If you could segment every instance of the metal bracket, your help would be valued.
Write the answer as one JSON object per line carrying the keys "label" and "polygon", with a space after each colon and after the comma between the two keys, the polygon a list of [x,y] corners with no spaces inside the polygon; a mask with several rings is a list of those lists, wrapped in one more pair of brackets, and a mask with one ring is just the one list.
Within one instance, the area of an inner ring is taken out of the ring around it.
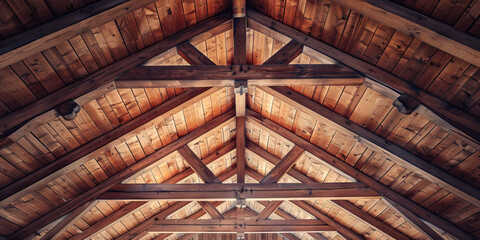
{"label": "metal bracket", "polygon": [[235,94],[239,94],[242,95],[248,91],[247,80],[235,80],[235,84],[234,91]]}

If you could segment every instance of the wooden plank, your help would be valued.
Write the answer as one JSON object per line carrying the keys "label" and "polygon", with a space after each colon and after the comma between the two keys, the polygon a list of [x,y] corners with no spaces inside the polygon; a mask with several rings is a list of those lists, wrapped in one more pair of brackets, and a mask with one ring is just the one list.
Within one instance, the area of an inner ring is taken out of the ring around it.
{"label": "wooden plank", "polygon": [[37,116],[41,115],[41,117],[36,119],[22,127],[21,131],[17,130],[18,134],[9,138],[14,141],[24,135],[23,132],[28,131],[57,116],[53,108],[68,100],[73,99],[80,105],[87,102],[108,92],[115,88],[112,80],[120,74],[143,63],[146,59],[150,59],[164,52],[181,43],[186,41],[199,34],[209,30],[228,20],[231,14],[227,11],[216,16],[202,23],[193,26],[157,43],[139,52],[134,54],[89,75],[36,101],[0,119],[1,124],[0,129],[1,134],[12,133],[12,129],[17,129],[22,124]]}
{"label": "wooden plank", "polygon": [[173,184],[120,184],[100,195],[98,199],[107,200],[131,200],[140,201],[149,199],[152,200],[168,200],[195,201],[200,200],[204,201],[225,200],[234,200],[241,198],[253,200],[256,199],[278,200],[299,199],[315,199],[319,198],[334,199],[359,199],[363,198],[370,199],[377,199],[381,195],[359,183],[304,183],[300,184],[294,183],[264,183],[260,184],[238,183],[233,184],[183,184],[179,185]]}
{"label": "wooden plank", "polygon": [[353,1],[345,0],[333,0],[333,1],[370,18],[387,25],[416,38],[428,44],[452,55],[460,58],[477,66],[480,66],[480,39],[473,37],[446,24],[434,19],[414,11],[395,3],[376,0],[357,0]]}
{"label": "wooden plank", "polygon": [[245,134],[245,117],[237,117],[236,120],[236,147],[237,169],[238,169],[237,176],[237,183],[244,183],[245,181],[245,172],[246,164],[245,145],[246,141]]}
{"label": "wooden plank", "polygon": [[331,201],[348,212],[356,216],[379,230],[395,239],[399,239],[406,240],[411,239],[390,226],[381,221],[352,204],[347,201],[343,200],[333,200],[335,201]]}
{"label": "wooden plank", "polygon": [[256,219],[259,220],[265,220],[269,218],[272,213],[276,211],[283,202],[284,201],[273,201],[266,205],[265,208],[259,214]]}
{"label": "wooden plank", "polygon": [[252,220],[248,220],[240,221],[236,219],[210,219],[206,220],[204,219],[186,220],[188,219],[174,220],[169,219],[167,220],[160,220],[148,229],[148,232],[177,232],[200,233],[204,232],[208,233],[215,232],[266,232],[285,232],[289,233],[294,232],[309,232],[332,231],[331,227],[325,224],[322,224],[316,220],[309,219],[305,220],[264,220],[260,221]]}
{"label": "wooden plank", "polygon": [[344,117],[311,100],[300,94],[285,87],[280,87],[266,88],[262,87],[261,89],[279,99],[297,108],[318,119],[330,121],[336,126],[345,129],[348,133],[359,137],[368,145],[385,153],[391,159],[399,163],[404,167],[419,174],[425,178],[431,181],[439,184],[448,191],[456,194],[476,206],[480,206],[480,190],[475,188],[428,162],[400,147],[388,142],[383,138],[356,124],[350,121]]}
{"label": "wooden plank", "polygon": [[200,177],[205,183],[222,183],[208,167],[204,164],[188,146],[183,146],[182,148],[178,149],[178,151],[189,164],[191,167]]}
{"label": "wooden plank", "polygon": [[89,210],[96,205],[97,201],[91,201],[85,203],[81,206],[77,208],[70,213],[61,221],[53,228],[46,233],[41,239],[42,240],[55,239],[69,227],[78,219],[82,217]]}
{"label": "wooden plank", "polygon": [[290,42],[279,50],[262,64],[288,64],[291,62],[301,54],[303,50],[303,45],[293,40],[290,41]]}
{"label": "wooden plank", "polygon": [[151,3],[151,0],[130,1],[124,0],[115,0],[113,1],[103,0],[72,12],[41,25],[6,39],[0,42],[0,69],[44,50],[50,48],[92,28],[114,20],[118,17]]}
{"label": "wooden plank", "polygon": [[461,239],[475,239],[464,231],[448,221],[442,218],[396,192],[380,183],[367,175],[351,166],[340,159],[332,155],[286,129],[274,122],[252,111],[247,111],[248,119],[267,128],[285,138],[321,159],[325,162],[331,165],[350,176],[354,176],[358,181],[362,182],[373,189],[402,206],[417,214],[418,216]]}
{"label": "wooden plank", "polygon": [[292,203],[311,214],[329,225],[336,230],[340,234],[348,239],[355,239],[359,240],[363,238],[341,224],[337,222],[321,212],[313,206],[312,206],[308,203],[304,201],[292,201]]}
{"label": "wooden plank", "polygon": [[279,163],[277,163],[273,169],[259,182],[262,183],[274,183],[281,179],[295,163],[304,152],[304,149],[301,148],[297,146],[294,146],[282,159]]}
{"label": "wooden plank", "polygon": [[117,221],[128,214],[138,209],[143,206],[149,202],[143,202],[140,201],[136,202],[132,202],[128,204],[99,221],[93,225],[82,231],[82,233],[74,235],[74,236],[69,239],[73,240],[78,240],[87,238],[92,235]]}
{"label": "wooden plank", "polygon": [[200,128],[198,128],[186,135],[156,151],[156,152],[133,164],[96,186],[85,192],[77,197],[36,220],[8,237],[11,239],[20,239],[28,236],[50,222],[67,213],[86,202],[100,195],[111,187],[120,183],[124,180],[161,159],[173,151],[174,151],[204,134],[213,129],[221,123],[226,121],[234,116],[233,110],[230,110],[205,124]]}
{"label": "wooden plank", "polygon": [[177,46],[177,51],[180,56],[191,65],[214,65],[216,64],[212,61],[206,56],[191,44],[189,42],[185,42]]}
{"label": "wooden plank", "polygon": [[[392,88],[399,92],[404,93],[417,100],[446,121],[462,131],[462,135],[471,138],[473,141],[480,142],[480,129],[478,126],[479,119],[464,111],[440,99],[429,93],[418,88],[398,77],[373,65],[358,59],[324,43],[314,38],[304,34],[281,23],[265,16],[253,10],[249,10],[246,15],[257,24],[248,25],[258,31],[264,31],[267,29],[276,31],[287,36],[300,43],[328,56],[333,58],[349,67],[363,73],[368,77],[379,83],[379,86],[389,90]],[[263,25],[264,28],[258,27]]]}
{"label": "wooden plank", "polygon": [[416,228],[426,236],[431,239],[436,240],[440,240],[445,239],[442,237],[425,223],[417,216],[412,212],[398,204],[387,198],[385,198],[385,202],[391,207],[395,209],[401,214],[403,218],[409,222]]}
{"label": "wooden plank", "polygon": [[186,106],[207,96],[214,92],[214,89],[198,89],[188,91],[177,97],[163,104],[152,109],[134,120],[132,120],[110,131],[79,147],[53,162],[24,177],[12,184],[0,190],[1,201],[0,205],[4,206],[31,191],[57,178],[66,172],[78,167],[91,159],[90,157],[122,142],[119,138],[128,139],[134,136],[138,130],[141,130],[142,126],[146,129],[144,125],[161,115],[174,113]]}

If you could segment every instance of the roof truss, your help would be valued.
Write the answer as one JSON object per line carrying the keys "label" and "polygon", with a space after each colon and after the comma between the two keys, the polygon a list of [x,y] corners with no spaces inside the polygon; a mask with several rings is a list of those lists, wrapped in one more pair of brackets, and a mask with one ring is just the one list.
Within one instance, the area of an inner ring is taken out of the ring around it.
{"label": "roof truss", "polygon": [[[139,192],[145,193],[144,186],[118,185],[172,151],[178,150],[191,166],[190,175],[194,170],[207,183],[218,183],[218,186],[205,185],[192,187],[197,190],[173,193],[168,199],[187,200],[187,202],[177,202],[170,211],[162,211],[155,219],[129,234],[141,234],[148,230],[163,231],[165,225],[176,227],[179,232],[187,226],[202,231],[201,222],[183,221],[172,223],[167,220],[159,220],[180,209],[191,201],[207,199],[218,192],[207,192],[211,188],[226,188],[214,199],[263,198],[276,196],[280,199],[292,198],[293,203],[322,220],[315,222],[318,231],[336,230],[352,239],[362,239],[357,235],[323,214],[307,203],[299,200],[304,198],[306,194],[296,197],[296,191],[306,191],[315,193],[315,189],[322,188],[321,194],[328,194],[324,184],[283,185],[274,183],[287,173],[306,183],[312,182],[306,177],[290,168],[304,151],[311,152],[341,170],[359,179],[364,184],[354,183],[339,184],[342,193],[349,196],[379,197],[378,193],[385,195],[394,206],[431,238],[438,238],[430,227],[422,225],[420,217],[463,239],[472,239],[469,235],[450,223],[410,201],[306,141],[255,113],[247,110],[248,118],[271,130],[275,131],[296,144],[293,150],[282,160],[272,158],[252,146],[252,151],[270,161],[276,162],[276,167],[266,176],[259,180],[261,184],[256,186],[244,184],[246,172],[253,176],[252,169],[245,169],[245,125],[245,117],[237,115],[237,151],[242,167],[231,169],[226,176],[233,176],[238,168],[238,181],[242,184],[232,185],[220,184],[221,176],[217,178],[195,154],[188,148],[187,143],[235,115],[232,110],[217,118],[133,165],[9,237],[13,239],[25,237],[57,218],[64,215],[77,206],[84,206],[114,185],[115,187],[103,195],[116,194],[124,188],[143,188],[135,191],[138,197]],[[288,80],[289,86],[293,79],[304,79],[294,84],[350,84],[354,85],[363,84],[363,78],[355,72],[341,65],[267,65],[287,63],[300,54],[305,45],[330,55],[357,70],[370,66],[364,62],[360,63],[313,39],[272,20],[252,11],[248,15],[253,19],[292,38],[291,42],[268,60],[265,66],[245,65],[243,47],[245,39],[246,17],[235,18],[233,22],[234,35],[239,37],[240,41],[236,41],[236,66],[142,67],[134,69],[116,81],[117,87],[173,87],[180,81],[183,86],[238,86],[239,80],[247,80],[248,85],[257,86],[286,85],[278,79]],[[176,35],[87,77],[75,84],[64,88],[2,119],[7,121],[2,130],[7,135],[20,128],[21,124],[45,112],[44,120],[54,116],[51,109],[66,99],[87,99],[115,88],[113,80],[125,70],[125,66],[138,66],[145,60],[167,50],[176,45],[178,53],[192,65],[209,65],[213,63],[186,41],[196,35],[226,21],[230,13],[226,12]],[[474,141],[478,141],[480,134],[475,128],[477,119],[454,107],[454,114],[449,113],[451,106],[440,100],[403,82],[397,82],[398,78],[373,67],[372,71],[365,74],[406,94],[430,108],[437,108],[437,112],[448,121],[471,135]],[[63,158],[59,165],[53,164],[15,183],[10,189],[4,188],[7,194],[4,203],[20,195],[28,182],[35,180],[41,184],[49,181],[82,161],[77,161],[102,148],[85,145]],[[419,162],[413,161],[414,168],[423,169],[425,174],[433,179],[441,179],[446,188],[479,206],[478,191],[456,180],[446,173],[432,174]],[[125,137],[125,134],[145,124],[156,114],[160,114],[173,110],[164,104],[161,110],[151,111],[140,117],[95,140],[94,144]],[[209,221],[220,226],[219,231],[249,232],[230,227],[250,221],[242,219],[233,221],[221,220],[222,216],[215,207],[221,203],[202,202],[202,206],[215,220]],[[247,225],[252,227],[258,225],[271,227],[272,231],[279,231],[278,227],[293,226],[288,230],[308,231],[307,226],[313,226],[299,220],[292,220],[279,223],[268,220]],[[278,208],[282,202],[270,202],[258,218],[265,219],[273,212],[282,212]],[[73,212],[48,234],[54,235],[79,216],[79,212]],[[117,218],[143,206],[146,202],[140,201],[124,206],[125,211],[114,214]],[[357,216],[363,215],[347,202],[335,200],[338,205]],[[179,187],[164,184],[150,187],[155,188],[150,194],[164,188],[169,192]],[[85,233],[91,234],[100,230],[111,223],[111,218]],[[384,232],[391,229],[367,217],[369,223]],[[175,98],[171,104],[187,104],[183,98]],[[251,194],[236,194],[243,188],[252,188]],[[288,101],[301,105],[306,103],[290,96]],[[400,239],[406,237],[395,231],[387,234]],[[386,146],[393,157],[403,154]],[[382,142],[372,140],[376,136],[369,136],[374,145],[382,146]],[[196,91],[214,91],[203,89],[187,92],[195,95]],[[23,128],[35,126],[39,122],[27,124]],[[280,92],[283,88],[264,88]],[[265,191],[264,195],[255,195],[257,191]],[[159,73],[166,74],[169,78],[161,78]],[[329,197],[338,198],[338,192]],[[206,81],[187,82],[193,79]],[[276,193],[283,191],[282,186],[288,190],[283,193]],[[196,199],[190,196],[198,192]],[[189,199],[180,197],[189,195]]]}

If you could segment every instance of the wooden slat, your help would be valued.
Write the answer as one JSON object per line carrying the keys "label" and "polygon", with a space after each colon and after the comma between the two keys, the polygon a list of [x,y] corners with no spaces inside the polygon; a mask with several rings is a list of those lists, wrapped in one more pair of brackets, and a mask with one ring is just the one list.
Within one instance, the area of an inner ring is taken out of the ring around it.
{"label": "wooden slat", "polygon": [[216,64],[212,61],[206,56],[191,44],[189,42],[185,42],[177,46],[177,51],[180,56],[191,65],[214,65]]}
{"label": "wooden slat", "polygon": [[261,183],[272,183],[276,182],[284,176],[288,171],[295,163],[298,159],[304,152],[304,150],[298,146],[294,146],[282,159],[260,182]]}
{"label": "wooden slat", "polygon": [[209,168],[204,164],[188,146],[183,146],[182,148],[178,149],[178,151],[189,164],[191,167],[200,177],[205,183],[222,183]]}
{"label": "wooden slat", "polygon": [[335,201],[331,201],[348,212],[356,216],[379,230],[395,239],[399,239],[406,240],[411,239],[393,228],[360,209],[355,206],[347,201],[343,200],[333,200]]}
{"label": "wooden slat", "polygon": [[151,0],[128,1],[126,0],[103,0],[72,12],[29,30],[13,36],[0,42],[0,69],[49,48],[66,41],[85,31],[89,30],[95,27],[111,21],[132,11],[142,7],[152,2]]}
{"label": "wooden slat", "polygon": [[[145,61],[154,57],[164,52],[181,43],[186,41],[199,34],[209,30],[226,21],[231,17],[231,13],[228,11],[215,16],[202,23],[197,24],[183,31],[169,37],[143,50],[93,73],[65,87],[58,90],[53,93],[38,100],[0,119],[0,132],[9,134],[20,125],[39,115],[44,114],[32,123],[23,126],[22,129],[26,131],[30,128],[32,129],[57,116],[53,108],[68,100],[73,99],[80,105],[89,101],[115,88],[112,80],[120,74],[141,64]],[[14,141],[24,135],[21,133],[16,136],[10,138]]]}
{"label": "wooden slat", "polygon": [[412,212],[396,203],[387,198],[385,200],[388,204],[390,206],[398,211],[403,217],[403,218],[409,222],[416,228],[426,236],[431,239],[436,240],[440,240],[445,239],[442,237],[425,223],[417,216]]}
{"label": "wooden slat", "polygon": [[72,200],[41,217],[8,237],[11,239],[20,239],[30,235],[32,233],[61,216],[67,213],[86,202],[89,201],[103,193],[111,187],[120,183],[124,180],[161,159],[173,151],[174,151],[204,134],[213,129],[221,123],[226,121],[234,116],[233,110],[230,110],[203,125],[203,126],[194,130],[188,134],[169,144],[141,160],[131,165],[115,175],[111,177]]}
{"label": "wooden slat", "polygon": [[380,83],[380,85],[389,90],[388,86],[415,99],[445,120],[462,131],[462,135],[471,137],[473,141],[480,142],[480,129],[478,126],[479,119],[429,93],[418,88],[398,77],[373,65],[358,59],[316,39],[300,32],[253,10],[247,10],[247,14],[248,18],[259,24],[248,24],[251,28],[262,24],[266,28],[255,28],[255,30],[262,31],[266,29],[273,30],[285,35],[298,42],[332,58],[362,73]]}
{"label": "wooden slat", "polygon": [[128,139],[137,134],[136,130],[152,120],[164,114],[174,113],[187,106],[211,94],[216,89],[194,89],[186,92],[177,97],[172,99],[161,105],[154,108],[135,119],[130,121],[79,147],[53,162],[45,166],[0,190],[1,206],[4,206],[40,186],[44,185],[62,175],[66,172],[74,169],[86,162],[90,160],[93,155],[101,152],[120,143],[119,138],[123,136],[124,139]]}
{"label": "wooden slat", "polygon": [[83,216],[85,212],[89,211],[92,207],[94,207],[97,202],[98,201],[91,201],[85,203],[81,206],[77,208],[69,214],[53,228],[49,231],[40,240],[56,239],[65,229],[69,227],[78,219]]}
{"label": "wooden slat", "polygon": [[240,231],[245,232],[278,232],[276,233],[285,232],[311,232],[330,231],[333,229],[330,226],[320,223],[316,220],[267,220],[258,221],[254,220],[248,220],[240,221],[236,219],[230,219],[186,220],[188,219],[174,220],[169,219],[167,220],[160,220],[148,229],[149,232],[177,232],[198,233],[207,232],[205,233],[214,232],[236,232]]}
{"label": "wooden slat", "polygon": [[304,183],[300,184],[294,183],[285,183],[281,184],[275,183],[250,184],[246,183],[237,183],[233,184],[183,184],[179,185],[173,184],[120,184],[102,194],[98,199],[107,200],[155,200],[170,200],[195,201],[200,200],[204,201],[225,200],[235,200],[239,198],[250,199],[284,200],[293,199],[315,199],[319,198],[334,199],[356,199],[360,198],[373,199],[378,199],[381,195],[359,183]]}
{"label": "wooden slat", "polygon": [[271,214],[277,210],[279,206],[284,202],[282,201],[273,201],[266,205],[265,208],[259,214],[256,219],[259,220],[265,220],[269,218]]}
{"label": "wooden slat", "polygon": [[74,235],[74,236],[69,239],[73,240],[78,240],[85,239],[94,234],[100,231],[106,227],[117,221],[123,217],[138,209],[148,203],[149,202],[145,202],[137,201],[136,202],[132,202],[126,205],[125,206],[104,218],[93,225],[82,231],[82,233]]}
{"label": "wooden slat", "polygon": [[245,117],[237,117],[236,120],[236,147],[237,167],[238,171],[237,176],[237,183],[244,183],[245,181],[245,172],[246,164],[245,145],[246,141],[245,134]]}
{"label": "wooden slat", "polygon": [[385,186],[369,176],[349,165],[343,161],[295,134],[272,121],[252,111],[247,111],[248,118],[256,123],[261,125],[285,138],[309,152],[348,175],[353,176],[359,181],[365,184],[393,201],[415,213],[420,217],[461,239],[474,239],[474,238],[453,224],[426,209],[389,188]]}
{"label": "wooden slat", "polygon": [[416,38],[428,44],[454,56],[458,57],[477,66],[480,66],[480,39],[474,37],[464,32],[458,30],[444,23],[409,9],[393,2],[389,2],[377,0],[333,0],[333,2],[339,3],[345,7],[398,30]]}
{"label": "wooden slat", "polygon": [[353,136],[358,136],[362,139],[364,143],[385,153],[389,158],[394,160],[399,163],[404,167],[419,174],[425,178],[440,185],[448,191],[453,193],[473,204],[480,207],[480,190],[475,188],[428,162],[402,148],[388,142],[383,138],[356,124],[351,122],[344,117],[319,104],[300,94],[285,87],[262,88],[262,90],[285,102],[318,119],[329,121],[333,123],[337,126],[347,130]]}
{"label": "wooden slat", "polygon": [[293,40],[290,41],[290,42],[279,50],[262,64],[288,64],[291,62],[301,54],[303,50],[303,45]]}

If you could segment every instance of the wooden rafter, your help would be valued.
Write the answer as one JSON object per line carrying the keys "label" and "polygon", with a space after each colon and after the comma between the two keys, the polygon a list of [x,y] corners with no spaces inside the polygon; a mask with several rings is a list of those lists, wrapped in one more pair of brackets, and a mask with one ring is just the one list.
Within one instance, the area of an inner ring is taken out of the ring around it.
{"label": "wooden rafter", "polygon": [[446,121],[462,131],[465,137],[472,137],[471,141],[480,142],[480,128],[477,127],[480,120],[465,111],[446,102],[428,92],[418,88],[398,77],[371,64],[356,58],[333,47],[286,25],[270,18],[254,10],[248,9],[247,12],[248,22],[248,26],[258,31],[265,32],[265,30],[270,31],[275,31],[291,38],[299,43],[309,47],[338,61],[353,69],[363,73],[368,77],[380,83],[380,85],[385,85],[392,88],[396,91],[408,95],[421,103]]}
{"label": "wooden rafter", "polygon": [[222,181],[215,176],[215,175],[197,156],[188,146],[184,146],[177,150],[183,158],[188,162],[191,167],[199,176],[205,183],[221,183]]}
{"label": "wooden rafter", "polygon": [[[303,201],[298,201],[296,202],[292,201],[292,203],[296,205],[325,223],[330,226],[336,231],[348,239],[357,240],[359,240],[364,239],[363,238],[344,226],[326,215],[322,213],[314,207],[307,203]],[[247,172],[249,176],[250,176],[258,181],[262,180],[263,176],[254,170],[253,170],[249,168]]]}
{"label": "wooden rafter", "polygon": [[148,232],[176,232],[199,233],[206,232],[204,233],[219,232],[236,232],[240,231],[244,232],[261,233],[273,232],[280,233],[285,232],[289,233],[294,232],[309,232],[332,231],[333,229],[329,226],[317,220],[308,219],[284,220],[243,220],[243,221],[235,219],[203,219],[199,220],[181,219],[170,219],[166,220],[158,220],[155,224],[148,228]]}
{"label": "wooden rafter", "polygon": [[304,183],[300,184],[294,183],[264,183],[260,184],[238,183],[232,184],[184,184],[180,185],[172,184],[120,184],[113,187],[98,197],[99,200],[132,200],[136,201],[153,200],[195,201],[234,200],[240,198],[252,200],[267,200],[324,199],[377,199],[381,197],[379,194],[360,183]]}
{"label": "wooden rafter", "polygon": [[440,185],[446,190],[453,193],[471,203],[480,207],[480,190],[451,175],[447,172],[426,161],[402,148],[388,142],[383,138],[368,130],[350,121],[344,117],[315,102],[300,94],[285,87],[273,87],[271,88],[263,87],[262,90],[316,118],[331,122],[335,126],[344,129],[351,134],[360,137],[364,143],[373,148],[378,149],[385,153],[389,158],[400,164],[404,167],[419,174],[426,179]]}
{"label": "wooden rafter", "polygon": [[61,176],[66,172],[74,169],[91,160],[91,157],[106,150],[105,149],[116,146],[122,140],[131,138],[141,130],[147,128],[145,124],[164,114],[174,113],[196,101],[200,100],[217,90],[204,88],[202,89],[192,89],[170,100],[163,104],[152,109],[138,117],[102,135],[66,154],[66,155],[5,187],[0,190],[0,197],[1,201],[0,206],[5,206],[23,196],[27,193],[38,187],[46,184]]}
{"label": "wooden rafter", "polygon": [[276,133],[297,145],[343,172],[351,176],[355,176],[357,180],[365,184],[383,195],[384,197],[389,199],[404,207],[427,221],[461,239],[474,239],[474,238],[455,225],[433,213],[416,203],[385,186],[369,176],[347,164],[343,161],[311,143],[285,128],[255,112],[249,110],[247,113],[248,119]]}
{"label": "wooden rafter", "polygon": [[345,7],[398,30],[408,35],[413,36],[432,46],[475,65],[480,68],[480,39],[458,30],[453,27],[427,16],[421,14],[393,2],[377,0],[333,0],[333,2],[339,3]]}
{"label": "wooden rafter", "polygon": [[[150,59],[194,37],[217,27],[231,18],[231,11],[225,11],[201,23],[197,24],[167,38],[155,44],[91,74],[38,100],[33,103],[19,109],[0,119],[0,137],[7,138],[12,141],[16,141],[19,137],[23,136],[22,131],[34,128],[57,116],[53,108],[68,100],[74,100],[80,105],[89,101],[115,88],[113,81],[117,76],[130,69],[132,69]],[[38,117],[33,121],[29,121],[35,117]],[[9,143],[4,139],[3,143]],[[12,134],[15,132],[19,134]]]}
{"label": "wooden rafter", "polygon": [[27,31],[20,33],[0,42],[0,68],[3,68],[11,64],[22,60],[23,59],[68,40],[85,31],[113,20],[127,13],[147,5],[153,2],[152,0],[139,0],[135,1],[119,0],[102,0],[75,11],[54,19],[48,22]]}
{"label": "wooden rafter", "polygon": [[304,149],[301,148],[297,146],[294,146],[283,158],[260,182],[261,183],[272,183],[276,182],[282,178],[287,172],[295,163],[298,159],[304,152]]}
{"label": "wooden rafter", "polygon": [[262,211],[263,212],[260,212],[256,219],[259,220],[265,220],[269,218],[272,213],[276,211],[283,202],[284,201],[273,201],[269,203],[268,203]]}
{"label": "wooden rafter", "polygon": [[204,134],[230,119],[234,116],[233,110],[230,110],[210,121],[186,135],[167,145],[148,156],[129,166],[120,172],[99,184],[70,201],[34,221],[20,230],[9,236],[10,239],[21,239],[31,234],[50,222],[62,216],[88,201],[92,200],[112,187],[120,183],[127,178],[158,161],[166,156],[170,153],[185,145]]}
{"label": "wooden rafter", "polygon": [[303,52],[303,45],[293,40],[292,40],[288,43],[263,63],[264,65],[273,64],[288,64],[290,63]]}
{"label": "wooden rafter", "polygon": [[[351,214],[352,214],[359,218],[388,235],[396,239],[403,240],[408,240],[409,238],[388,225],[379,220],[358,208],[356,206],[345,200],[336,200],[331,201]],[[251,151],[255,154],[273,164],[277,164],[280,160],[265,150],[261,148],[253,143],[247,141],[247,149]],[[287,174],[292,177],[303,183],[311,183],[315,181],[294,169],[290,169]],[[264,203],[260,202],[260,204],[265,205]]]}
{"label": "wooden rafter", "polygon": [[216,64],[212,61],[189,42],[185,42],[177,46],[177,53],[186,61],[191,65],[214,65]]}
{"label": "wooden rafter", "polygon": [[88,211],[93,207],[94,207],[97,202],[98,201],[92,200],[94,201],[87,202],[70,213],[61,221],[53,228],[46,233],[41,239],[42,240],[56,239],[63,231],[73,224],[76,220],[80,218]]}
{"label": "wooden rafter", "polygon": [[386,198],[385,202],[390,206],[395,209],[402,215],[405,220],[409,222],[416,228],[426,236],[431,239],[436,240],[443,240],[444,238],[442,237],[425,223],[417,216],[413,213],[407,209],[392,201]]}

